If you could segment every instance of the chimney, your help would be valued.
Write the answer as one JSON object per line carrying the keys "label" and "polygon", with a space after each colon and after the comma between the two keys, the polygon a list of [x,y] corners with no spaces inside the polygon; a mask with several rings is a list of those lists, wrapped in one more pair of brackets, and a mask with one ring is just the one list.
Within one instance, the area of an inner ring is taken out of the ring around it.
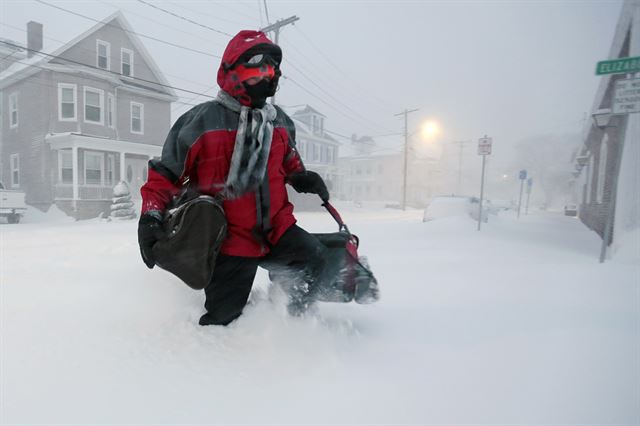
{"label": "chimney", "polygon": [[38,51],[42,50],[43,46],[43,24],[33,21],[27,22],[27,48],[29,49],[27,53],[27,57],[31,57]]}

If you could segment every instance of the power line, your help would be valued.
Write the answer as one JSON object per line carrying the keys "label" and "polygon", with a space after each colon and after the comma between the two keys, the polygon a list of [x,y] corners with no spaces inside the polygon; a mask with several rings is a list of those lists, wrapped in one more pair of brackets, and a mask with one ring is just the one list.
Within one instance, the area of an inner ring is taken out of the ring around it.
{"label": "power line", "polygon": [[[312,39],[305,34],[298,26],[293,27],[298,31],[319,54],[333,67],[339,72],[346,77],[350,79],[356,85],[362,89],[362,87],[352,77],[347,74],[330,59],[312,40]],[[387,105],[387,103],[375,97],[370,98],[375,100],[383,105]]]}
{"label": "power line", "polygon": [[[164,1],[167,3],[180,8],[181,9],[189,11],[199,16],[204,16],[224,22],[229,23],[236,25],[245,26],[245,23],[223,18],[197,10],[188,8],[183,4],[179,4],[169,1]],[[241,14],[245,17],[249,17],[252,21],[255,18],[245,14]],[[231,9],[227,6],[226,10],[239,13]],[[207,2],[210,3],[212,2]]]}
{"label": "power line", "polygon": [[[99,2],[112,7],[117,10],[121,10],[125,11],[129,14],[140,17],[142,19],[161,25],[165,27],[188,35],[206,42],[211,43],[210,39],[201,36],[172,26],[170,26],[165,23],[152,19],[145,15],[140,13],[137,13],[129,9],[123,8],[122,6],[101,0],[98,0]],[[214,44],[221,46],[220,42]]]}
{"label": "power line", "polygon": [[[185,77],[175,75],[163,72],[164,75],[173,77],[177,79],[204,87],[209,87],[209,85],[194,81],[189,79]],[[6,23],[0,22],[0,25],[8,27],[23,32],[27,32],[27,29],[17,27]],[[49,36],[43,36],[44,39],[50,40],[59,43],[63,45],[67,43],[66,42],[53,38]],[[77,48],[84,51],[90,52],[95,55],[95,50],[87,48],[80,46],[74,46]],[[109,3],[101,2],[107,4]]]}
{"label": "power line", "polygon": [[[149,38],[172,46],[182,48],[209,56],[211,56],[219,58],[220,56],[214,55],[172,43],[153,37],[148,36],[107,23],[69,10],[46,2],[42,0],[34,0],[38,2],[46,5],[83,18],[122,30],[143,37]],[[154,85],[170,88],[196,95],[195,99],[201,96],[212,98],[214,97],[205,94],[173,86],[147,80],[135,77],[133,79]],[[344,115],[344,113],[297,82],[289,77],[290,80],[299,87],[306,92],[324,103],[334,110]],[[68,62],[73,63],[98,70],[103,71],[120,76],[120,74],[112,71],[103,70],[94,66],[78,62],[57,56],[58,58]],[[297,69],[302,75],[309,80],[321,90],[323,90],[323,88],[319,86],[309,78],[298,68]],[[330,95],[329,96],[333,99],[350,110],[354,110],[345,105],[334,97]],[[39,51],[35,53],[52,57],[57,57]],[[175,14],[171,15],[177,18],[181,17]],[[151,5],[143,1],[140,1],[153,7],[155,6]],[[11,45],[11,43],[2,42],[5,44]],[[290,61],[289,64],[296,68]],[[192,23],[199,24],[193,20]]]}
{"label": "power line", "polygon": [[[101,68],[76,61],[59,56],[46,53],[37,50],[24,47],[9,42],[4,40],[0,40],[0,43],[11,46],[21,48],[39,55],[42,55],[61,60],[71,63],[100,71],[106,73],[112,74],[122,78],[122,74],[109,70],[105,70]],[[137,77],[127,77],[131,79],[139,81],[184,92],[214,98],[212,97],[201,93],[178,87],[148,80]]]}
{"label": "power line", "polygon": [[[57,85],[39,82],[31,80],[27,80],[25,84],[32,84],[50,88],[57,89]],[[48,71],[51,69],[36,64],[32,64],[24,62],[18,60],[14,62],[30,67],[33,67]],[[197,104],[177,100],[171,102],[186,105],[193,106],[197,106]]]}
{"label": "power line", "polygon": [[185,46],[180,45],[150,36],[133,31],[108,23],[101,21],[79,13],[54,5],[46,2],[42,0],[34,0],[34,1],[68,13],[77,16],[118,29],[135,35],[162,43],[170,46],[175,47],[202,54],[208,56],[217,58],[221,58],[220,56],[212,54]]}
{"label": "power line", "polygon": [[153,4],[144,0],[136,0],[139,2],[146,5],[161,11],[177,18],[188,22],[201,27],[212,31],[221,34],[231,37],[233,35],[228,33],[211,27],[192,20],[160,7]]}
{"label": "power line", "polygon": [[[365,122],[370,125],[372,124],[375,127],[377,127],[377,124],[371,121],[356,111],[352,108],[335,97],[328,92],[324,91],[325,95],[332,99],[332,100],[336,102],[359,117]],[[295,69],[305,78],[320,90],[325,90],[321,86],[317,84],[314,80],[310,78],[299,68],[291,62],[287,60],[287,63]]]}
{"label": "power line", "polygon": [[[336,84],[341,92],[350,91],[353,98],[363,103],[364,99],[361,95],[361,93],[357,93],[354,89],[353,85],[345,84],[344,80],[338,79],[334,79],[330,80],[330,84]],[[309,63],[313,64],[314,60],[305,54],[293,44],[287,43],[287,48],[291,49],[301,56],[305,60],[297,62]],[[383,112],[387,112],[388,105],[376,98],[370,98],[378,102],[373,104],[379,111]],[[323,78],[318,76],[319,75],[314,72],[305,71],[309,74],[312,74],[315,79],[319,81],[323,81]],[[371,103],[365,101],[365,103]],[[384,110],[382,106],[385,106]]]}

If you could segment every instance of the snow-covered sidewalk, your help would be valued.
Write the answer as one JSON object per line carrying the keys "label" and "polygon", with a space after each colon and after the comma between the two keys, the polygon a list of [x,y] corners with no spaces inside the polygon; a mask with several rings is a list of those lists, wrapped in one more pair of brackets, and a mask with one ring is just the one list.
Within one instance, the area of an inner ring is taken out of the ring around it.
{"label": "snow-covered sidewalk", "polygon": [[[66,221],[0,225],[0,424],[436,424],[638,424],[640,420],[640,264],[615,261],[598,265],[599,239],[576,219],[550,214],[492,217],[480,233],[468,218],[450,218],[422,224],[420,211],[346,209],[342,216],[362,241],[360,252],[367,255],[381,285],[382,299],[377,305],[321,305],[315,314],[301,319],[288,318],[282,303],[268,300],[267,275],[262,271],[246,313],[229,327],[198,327],[204,298],[161,270],[148,270],[139,259],[135,222]],[[336,227],[326,213],[299,214],[300,224],[311,231],[330,232]]]}

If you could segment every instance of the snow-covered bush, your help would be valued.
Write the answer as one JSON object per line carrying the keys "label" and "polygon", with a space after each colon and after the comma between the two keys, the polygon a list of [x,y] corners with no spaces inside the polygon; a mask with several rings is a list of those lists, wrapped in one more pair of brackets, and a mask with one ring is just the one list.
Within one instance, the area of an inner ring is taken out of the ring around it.
{"label": "snow-covered bush", "polygon": [[131,195],[129,187],[126,182],[120,181],[114,188],[111,209],[111,217],[122,220],[131,219],[135,219],[136,215],[133,202],[131,200]]}

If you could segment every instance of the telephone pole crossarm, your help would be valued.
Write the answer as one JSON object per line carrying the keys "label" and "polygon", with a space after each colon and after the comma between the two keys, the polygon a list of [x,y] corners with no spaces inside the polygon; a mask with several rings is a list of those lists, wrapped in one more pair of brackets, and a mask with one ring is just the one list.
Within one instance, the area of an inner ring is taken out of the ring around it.
{"label": "telephone pole crossarm", "polygon": [[259,31],[264,32],[276,31],[276,34],[280,28],[284,26],[289,24],[293,24],[295,22],[300,19],[300,18],[294,15],[288,18],[283,19],[276,22],[260,29]]}

